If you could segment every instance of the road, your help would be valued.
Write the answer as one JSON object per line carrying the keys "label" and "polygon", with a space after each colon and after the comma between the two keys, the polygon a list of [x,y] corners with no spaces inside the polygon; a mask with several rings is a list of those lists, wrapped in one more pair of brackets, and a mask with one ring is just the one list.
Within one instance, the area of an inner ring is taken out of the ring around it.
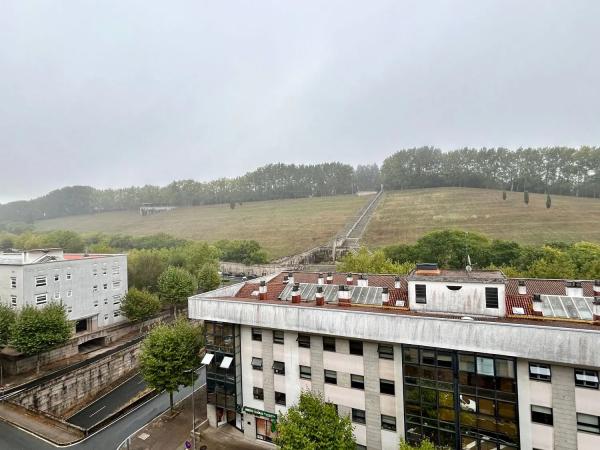
{"label": "road", "polygon": [[73,424],[81,427],[87,429],[113,414],[123,405],[125,401],[134,397],[146,388],[146,384],[139,373],[128,380],[71,417],[67,421]]}
{"label": "road", "polygon": [[[114,450],[129,436],[166,410],[169,406],[169,397],[168,393],[162,393],[120,419],[82,441],[65,447],[60,447],[75,450]],[[56,450],[58,447],[41,439],[34,435],[4,422],[0,421],[0,449],[21,450]],[[174,394],[174,401],[178,402],[191,394],[191,387],[182,388]],[[207,381],[203,366],[197,381],[196,389]]]}

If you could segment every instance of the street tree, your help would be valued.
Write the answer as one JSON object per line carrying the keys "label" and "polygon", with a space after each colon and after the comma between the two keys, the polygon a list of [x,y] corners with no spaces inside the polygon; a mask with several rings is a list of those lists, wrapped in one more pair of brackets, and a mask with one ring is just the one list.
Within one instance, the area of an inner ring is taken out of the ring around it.
{"label": "street tree", "polygon": [[11,336],[12,328],[16,319],[16,314],[15,310],[4,304],[0,304],[0,346],[6,345],[9,341]]}
{"label": "street tree", "polygon": [[188,297],[197,292],[197,281],[195,277],[185,269],[177,267],[170,266],[158,277],[158,287],[159,297],[162,303],[173,307],[173,312],[175,317],[177,316],[176,312],[177,306],[186,302]]}
{"label": "street tree", "polygon": [[203,345],[202,336],[202,328],[184,319],[180,319],[174,323],[166,325],[160,325],[152,330],[144,340],[141,347],[140,362],[140,370],[143,377],[149,386],[159,391],[166,390],[169,394],[171,411],[173,411],[173,392],[178,391],[180,386],[188,386],[192,383],[189,371],[197,368],[200,364],[199,352]]}
{"label": "street tree", "polygon": [[145,290],[139,290],[135,288],[131,288],[127,293],[121,304],[120,309],[127,319],[133,322],[140,321],[140,332],[141,332],[143,321],[155,315],[160,311],[161,305],[157,295],[151,293]]}
{"label": "street tree", "polygon": [[13,327],[12,338],[12,343],[17,350],[28,356],[33,355],[37,355],[36,373],[39,373],[40,365],[40,355],[44,352],[63,344],[71,337],[72,329],[72,324],[68,321],[66,311],[63,305],[56,303],[50,303],[39,309],[33,306],[25,306],[17,316]]}
{"label": "street tree", "polygon": [[356,443],[352,431],[352,425],[348,416],[340,417],[332,404],[325,403],[322,395],[309,391],[302,391],[297,405],[290,407],[285,414],[280,414],[276,424],[277,436],[274,443],[283,450],[312,450],[327,449],[352,450],[356,448]]}
{"label": "street tree", "polygon": [[198,287],[202,292],[206,292],[215,289],[220,285],[221,279],[217,267],[213,264],[206,263],[202,267],[198,273]]}

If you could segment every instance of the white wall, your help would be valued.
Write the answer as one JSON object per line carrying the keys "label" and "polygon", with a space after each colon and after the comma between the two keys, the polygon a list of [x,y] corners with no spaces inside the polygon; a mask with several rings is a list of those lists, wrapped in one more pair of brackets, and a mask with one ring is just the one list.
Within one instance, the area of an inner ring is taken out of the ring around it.
{"label": "white wall", "polygon": [[240,326],[240,346],[241,356],[242,378],[242,400],[243,406],[247,406],[258,409],[264,410],[264,401],[254,399],[253,394],[253,387],[263,387],[263,371],[252,370],[251,363],[252,357],[262,357],[262,355],[255,353],[256,344],[261,344],[261,342],[252,341],[251,336],[251,327],[247,326]]}
{"label": "white wall", "polygon": [[591,415],[600,416],[600,390],[596,389],[592,389],[579,387],[575,387],[576,408],[577,412]]}
{"label": "white wall", "polygon": [[553,427],[546,425],[533,423],[531,424],[532,440],[532,447],[537,449],[544,450],[553,450]]}

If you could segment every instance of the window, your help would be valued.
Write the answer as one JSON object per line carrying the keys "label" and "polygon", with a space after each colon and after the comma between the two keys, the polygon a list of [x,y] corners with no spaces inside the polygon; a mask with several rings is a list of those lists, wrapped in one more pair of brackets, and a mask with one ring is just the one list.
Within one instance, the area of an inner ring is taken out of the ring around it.
{"label": "window", "polygon": [[108,303],[108,298],[105,298],[104,300],[104,304],[107,305]]}
{"label": "window", "polygon": [[106,290],[108,289],[108,283],[103,283],[103,289]]}
{"label": "window", "polygon": [[351,386],[352,388],[364,390],[364,378],[363,376],[351,374]]}
{"label": "window", "polygon": [[531,418],[532,422],[537,423],[549,425],[553,425],[553,419],[552,408],[549,408],[535,405],[531,405]]}
{"label": "window", "polygon": [[47,302],[47,294],[40,294],[35,296],[35,300],[37,305],[44,304]]}
{"label": "window", "polygon": [[117,310],[113,312],[113,317],[118,317],[120,316],[120,312],[121,311]]}
{"label": "window", "polygon": [[71,313],[72,311],[72,306],[68,306],[66,309],[67,314],[68,313]]}
{"label": "window", "polygon": [[352,412],[352,422],[353,422],[361,424],[365,424],[366,423],[365,412],[364,410],[354,409],[353,407]]}
{"label": "window", "polygon": [[272,442],[273,439],[274,429],[272,422],[270,420],[256,417],[256,439],[261,440],[268,442]]}
{"label": "window", "polygon": [[395,395],[395,388],[394,381],[388,380],[380,379],[380,391],[382,394]]}
{"label": "window", "polygon": [[499,304],[498,299],[498,288],[494,287],[486,287],[485,292],[486,308],[492,308],[497,309]]}
{"label": "window", "polygon": [[416,284],[415,287],[415,299],[416,303],[425,304],[426,302],[426,285],[420,284]]}
{"label": "window", "polygon": [[330,384],[337,384],[337,373],[336,371],[328,370],[324,370],[324,382]]}
{"label": "window", "polygon": [[386,430],[395,431],[396,431],[396,418],[392,416],[382,415],[381,416],[381,428]]}
{"label": "window", "polygon": [[300,378],[310,380],[311,378],[311,368],[308,366],[303,366],[301,365],[299,366],[300,370]]}
{"label": "window", "polygon": [[104,320],[107,321],[109,320],[109,315],[107,314],[104,315]]}
{"label": "window", "polygon": [[12,307],[16,307],[17,305],[17,296],[15,295],[11,295],[11,305]]}
{"label": "window", "polygon": [[600,434],[600,426],[599,417],[587,414],[577,413],[577,427],[578,431],[589,432],[589,433]]}
{"label": "window", "polygon": [[121,282],[119,281],[113,281],[112,284],[113,289],[117,289],[120,288]]}
{"label": "window", "polygon": [[67,297],[71,297],[72,295],[72,290],[70,289],[68,290],[67,291]]}
{"label": "window", "polygon": [[272,368],[275,374],[284,375],[285,375],[285,362],[275,361],[274,360]]}
{"label": "window", "polygon": [[119,267],[117,266],[115,267],[113,267],[112,272],[113,275],[119,275],[120,273]]}
{"label": "window", "polygon": [[59,280],[59,274],[55,274],[53,278],[54,280],[54,282],[58,282]]}
{"label": "window", "polygon": [[56,291],[58,292],[54,292],[53,298],[56,299],[54,300],[60,299],[60,292]]}
{"label": "window", "polygon": [[71,280],[72,276],[73,275],[69,272],[66,273],[66,278],[67,280]]}
{"label": "window", "polygon": [[113,304],[115,305],[119,305],[121,301],[121,297],[119,295],[115,295],[114,297],[113,295]]}
{"label": "window", "polygon": [[16,287],[17,289],[17,278],[15,277],[10,277],[11,288],[15,289]]}
{"label": "window", "polygon": [[303,334],[299,334],[297,339],[298,343],[298,346],[304,348],[310,348],[310,336],[308,335]]}
{"label": "window", "polygon": [[336,352],[336,343],[335,338],[331,337],[323,337],[323,350],[325,351]]}
{"label": "window", "polygon": [[393,346],[391,345],[383,344],[379,344],[378,347],[379,358],[384,359],[388,359],[393,360],[394,358]]}
{"label": "window", "polygon": [[36,276],[35,279],[35,286],[37,287],[46,286],[47,284],[47,277],[44,275],[40,276]]}
{"label": "window", "polygon": [[102,275],[105,275],[103,276],[107,275],[107,269],[108,268],[104,267],[102,269]]}
{"label": "window", "polygon": [[575,384],[576,386],[589,388],[598,389],[599,383],[598,372],[593,370],[575,369]]}
{"label": "window", "polygon": [[263,389],[258,387],[254,387],[253,390],[253,398],[259,400],[264,400],[264,393]]}
{"label": "window", "polygon": [[255,341],[262,341],[262,329],[252,328],[252,340]]}
{"label": "window", "polygon": [[349,344],[350,350],[350,354],[362,356],[363,354],[363,345],[362,341],[360,341],[350,340],[350,346]]}
{"label": "window", "polygon": [[253,369],[256,370],[262,371],[263,369],[263,362],[262,358],[253,357],[251,363]]}
{"label": "window", "polygon": [[99,303],[97,299],[96,298],[93,302],[93,306],[96,307],[98,307]]}
{"label": "window", "polygon": [[98,274],[98,268],[96,267],[94,267],[92,272],[93,274],[93,276],[97,276]]}
{"label": "window", "polygon": [[279,405],[286,406],[286,394],[284,393],[279,392],[275,391],[275,403]]}
{"label": "window", "polygon": [[284,344],[284,333],[285,332],[276,330],[274,331],[273,332],[273,343],[278,344]]}
{"label": "window", "polygon": [[551,371],[550,366],[543,364],[529,363],[529,374],[530,379],[542,381],[551,381]]}
{"label": "window", "polygon": [[93,292],[98,292],[98,285],[93,285]]}

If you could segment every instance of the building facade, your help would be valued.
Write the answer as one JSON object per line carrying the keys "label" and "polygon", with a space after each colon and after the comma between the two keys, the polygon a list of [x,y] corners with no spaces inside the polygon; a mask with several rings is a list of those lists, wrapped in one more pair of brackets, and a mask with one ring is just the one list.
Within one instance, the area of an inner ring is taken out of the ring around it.
{"label": "building facade", "polygon": [[118,254],[73,254],[65,253],[60,249],[43,249],[9,253],[0,253],[0,302],[16,309],[29,305],[41,307],[52,301],[62,303],[66,308],[68,319],[74,322],[76,332],[93,331],[125,320],[120,311],[120,303],[127,291],[127,262],[126,255]]}
{"label": "building facade", "polygon": [[272,275],[189,298],[189,317],[205,320],[208,405],[209,421],[214,427],[228,422],[244,432],[247,439],[273,440],[277,414],[295,403],[303,388],[319,392],[342,414],[351,417],[358,448],[397,449],[401,438],[415,443],[425,437],[446,448],[477,449],[600,449],[600,397],[598,374],[600,366],[600,281],[530,280],[507,279],[499,271],[445,271],[425,264],[406,277],[372,275],[297,273]]}

